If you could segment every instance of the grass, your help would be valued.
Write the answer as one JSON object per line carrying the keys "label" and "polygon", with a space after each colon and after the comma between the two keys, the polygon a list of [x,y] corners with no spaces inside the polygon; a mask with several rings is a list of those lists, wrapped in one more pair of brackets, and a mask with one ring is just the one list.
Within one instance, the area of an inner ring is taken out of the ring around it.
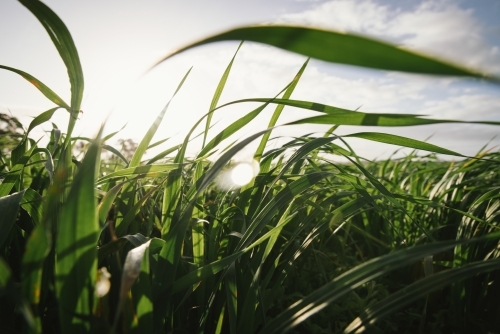
{"label": "grass", "polygon": [[[39,19],[54,43],[67,68],[71,86],[71,102],[67,103],[41,81],[22,71],[1,65],[2,69],[20,74],[57,106],[36,117],[25,131],[15,119],[2,114],[0,176],[0,329],[6,333],[280,333],[285,331],[317,333],[362,332],[460,333],[498,331],[499,262],[500,153],[483,150],[474,158],[424,142],[380,132],[360,132],[338,137],[334,132],[339,125],[412,126],[460,121],[431,119],[413,115],[367,113],[290,99],[309,61],[301,67],[288,85],[275,97],[242,100],[229,103],[261,102],[260,106],[215,135],[209,133],[212,114],[226,105],[217,105],[235,58],[231,60],[221,78],[207,113],[194,125],[182,143],[166,148],[154,158],[145,158],[147,148],[164,144],[151,142],[169,105],[168,103],[135,149],[120,152],[108,144],[116,133],[87,140],[72,136],[84,89],[83,73],[73,41],[63,22],[40,1],[21,0],[22,4]],[[246,40],[260,42],[328,61],[382,69],[422,73],[478,77],[496,83],[498,79],[396,48],[388,44],[353,35],[295,27],[270,26],[235,29],[191,45],[181,50],[220,40]],[[285,105],[320,112],[319,116],[305,118],[292,124],[329,124],[333,127],[322,137],[301,136],[278,148],[266,151],[269,136]],[[249,143],[261,137],[255,156],[260,173],[246,186],[222,189],[216,185],[221,175],[230,173],[233,156]],[[351,137],[416,149],[404,158],[373,162],[358,157],[344,141]],[[32,129],[48,121],[59,107],[72,114],[66,132],[53,128],[48,146],[42,147],[28,136]],[[267,129],[222,148],[225,139],[242,129],[270,104],[277,106]],[[202,127],[203,144],[197,156],[186,155],[188,145]],[[458,162],[439,161],[436,153],[460,157]],[[331,154],[344,156],[349,163],[339,163]],[[189,78],[189,70],[180,82],[173,96]],[[87,143],[73,156],[78,140]],[[103,148],[111,154],[101,161]],[[499,126],[498,122],[479,121],[475,122]]]}

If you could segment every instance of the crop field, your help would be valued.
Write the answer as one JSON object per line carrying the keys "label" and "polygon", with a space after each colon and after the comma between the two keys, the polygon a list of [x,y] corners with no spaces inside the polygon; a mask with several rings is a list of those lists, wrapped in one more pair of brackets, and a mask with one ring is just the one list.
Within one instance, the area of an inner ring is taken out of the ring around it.
{"label": "crop field", "polygon": [[[83,71],[73,39],[62,20],[41,1],[19,0],[43,25],[64,63],[71,83],[71,101],[65,101],[41,81],[20,69],[1,64],[0,69],[16,73],[34,85],[55,106],[34,118],[26,129],[14,116],[0,113],[0,333],[474,333],[500,333],[500,152],[485,147],[472,157],[423,141],[385,133],[384,127],[424,126],[428,124],[475,123],[498,127],[500,123],[483,119],[472,122],[428,118],[410,114],[375,114],[293,99],[293,92],[308,64],[308,59],[278,95],[219,104],[235,58],[231,60],[214,91],[212,102],[182,142],[166,145],[165,140],[152,141],[169,107],[168,103],[133,150],[120,150],[112,147],[119,133],[103,134],[102,127],[95,139],[73,136],[84,91]],[[260,26],[240,28],[216,35],[177,51],[175,55],[200,45],[225,40],[258,42],[325,61],[385,70],[448,76],[472,77],[498,87],[500,79],[403,50],[389,44],[354,35],[294,26]],[[282,111],[287,106],[318,113],[285,125],[324,124],[331,126],[322,136],[303,135],[271,150],[268,144]],[[413,150],[403,156],[374,162],[357,155],[345,139],[354,138]],[[228,105],[249,102],[261,104],[218,133],[211,131],[213,114]],[[59,108],[71,114],[66,129],[52,128],[49,144],[42,146],[29,135],[34,128],[49,122]],[[229,144],[232,135],[241,132],[267,107],[274,108],[267,128]],[[233,157],[254,140],[259,143],[250,163],[236,163]],[[357,126],[358,131],[342,136],[336,133],[338,126]],[[203,139],[194,156],[188,148],[195,137]],[[380,126],[379,132],[363,132],[363,126]],[[172,98],[189,78],[190,71],[186,72]],[[156,156],[145,155],[152,147],[162,148]]]}

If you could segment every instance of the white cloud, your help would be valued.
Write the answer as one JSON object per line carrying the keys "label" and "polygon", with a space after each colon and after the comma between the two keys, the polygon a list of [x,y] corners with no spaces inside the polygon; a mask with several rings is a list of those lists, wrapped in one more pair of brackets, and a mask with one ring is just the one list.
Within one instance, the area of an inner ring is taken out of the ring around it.
{"label": "white cloud", "polygon": [[288,14],[281,17],[282,22],[295,23],[359,33],[373,36],[394,42],[409,48],[426,52],[470,66],[495,72],[500,72],[500,55],[498,51],[498,46],[490,45],[483,36],[485,28],[474,14],[473,9],[463,9],[455,2],[445,0],[423,1],[414,8],[404,10],[398,7],[383,5],[371,0],[335,0],[320,4],[309,10],[299,13]]}

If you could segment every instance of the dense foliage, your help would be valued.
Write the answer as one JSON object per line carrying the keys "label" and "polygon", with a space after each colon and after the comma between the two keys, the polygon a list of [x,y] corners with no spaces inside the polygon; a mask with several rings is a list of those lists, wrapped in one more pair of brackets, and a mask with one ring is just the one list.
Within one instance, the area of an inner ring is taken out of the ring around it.
{"label": "dense foliage", "polygon": [[[285,331],[315,333],[359,332],[366,330],[376,333],[462,333],[499,331],[500,263],[499,255],[500,153],[483,150],[475,157],[463,157],[458,153],[428,143],[378,132],[360,132],[341,137],[334,134],[339,125],[409,126],[459,121],[437,120],[402,114],[371,114],[289,99],[307,66],[307,61],[277,97],[232,102],[261,102],[261,106],[243,116],[214,137],[208,136],[212,114],[216,112],[234,57],[223,74],[209,109],[180,144],[166,148],[152,159],[144,156],[147,149],[165,142],[151,142],[168,108],[168,103],[139,144],[121,140],[122,151],[107,144],[117,134],[101,135],[82,144],[71,135],[79,112],[83,89],[83,74],[75,46],[63,22],[40,1],[21,0],[46,28],[69,71],[72,95],[69,105],[39,80],[22,71],[1,65],[2,69],[15,72],[32,83],[57,106],[37,116],[25,131],[14,117],[1,114],[0,207],[0,329],[1,333],[200,333],[280,333]],[[293,27],[240,28],[208,39],[192,46],[219,40],[248,40],[261,42],[325,60],[391,70],[454,75],[479,76],[475,73],[357,36]],[[267,140],[285,105],[317,111],[322,114],[295,122],[333,125],[322,137],[299,136],[277,149],[266,150]],[[354,137],[416,149],[404,158],[373,162],[358,157],[344,141],[344,137]],[[250,183],[240,188],[222,179],[236,168],[231,158],[251,141],[261,140],[254,157],[260,171]],[[48,146],[42,148],[28,136],[33,128],[48,121],[59,107],[72,114],[66,132],[53,128]],[[269,105],[277,105],[267,129],[226,147],[220,147],[228,137],[243,128]],[[186,156],[187,147],[198,126],[204,122],[203,143],[198,156]],[[457,163],[438,160],[436,153],[461,157]],[[348,48],[330,55],[328,49],[349,44]],[[333,47],[317,46],[318,40]],[[494,83],[498,78],[484,77]]]}

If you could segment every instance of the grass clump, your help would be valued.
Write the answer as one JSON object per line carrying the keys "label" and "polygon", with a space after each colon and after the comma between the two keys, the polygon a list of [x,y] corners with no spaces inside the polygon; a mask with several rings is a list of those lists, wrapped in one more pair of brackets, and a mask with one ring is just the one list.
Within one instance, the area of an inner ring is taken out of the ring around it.
{"label": "grass clump", "polygon": [[[290,99],[306,67],[307,60],[285,88],[274,97],[242,100],[229,103],[260,102],[259,106],[211,138],[209,134],[212,114],[226,105],[217,106],[234,62],[232,58],[218,85],[208,111],[193,127],[183,141],[146,160],[145,150],[164,143],[151,143],[169,105],[168,103],[134,150],[119,151],[107,144],[115,134],[104,136],[100,133],[81,147],[72,133],[79,112],[84,84],[83,73],[72,38],[62,21],[43,2],[23,0],[22,4],[38,18],[51,37],[69,72],[72,96],[69,105],[37,78],[19,70],[0,65],[30,81],[57,106],[37,116],[22,134],[18,122],[6,115],[0,169],[0,325],[3,332],[68,333],[78,332],[107,333],[280,333],[285,331],[318,333],[357,332],[475,332],[498,331],[499,256],[499,153],[482,151],[474,158],[424,142],[380,132],[359,132],[340,137],[334,131],[340,125],[410,126],[461,121],[429,119],[414,115],[372,114]],[[499,80],[361,37],[303,28],[277,26],[240,28],[212,37],[188,47],[221,40],[247,40],[261,42],[328,61],[399,71],[480,77],[495,82]],[[292,124],[329,124],[333,127],[322,137],[303,136],[291,140],[278,149],[266,150],[271,130],[286,105],[321,112],[319,116],[305,118]],[[424,157],[415,151],[403,158],[372,162],[359,158],[343,140],[348,136],[430,152]],[[231,175],[234,155],[249,143],[261,137],[251,170],[255,176],[248,185],[220,187],[221,177]],[[28,136],[32,129],[48,121],[59,107],[71,114],[66,132],[53,128],[48,146],[42,148]],[[268,128],[224,148],[223,141],[246,126],[269,104],[277,105]],[[199,125],[204,126],[202,147],[196,157],[185,154]],[[350,45],[332,55],[323,44]],[[464,158],[452,163],[439,160],[436,153]],[[339,163],[331,154],[343,156],[348,163]],[[174,95],[188,78],[190,69],[181,81]],[[112,155],[101,155],[103,148]],[[495,122],[477,121],[495,126]],[[78,146],[81,154],[73,155]]]}

